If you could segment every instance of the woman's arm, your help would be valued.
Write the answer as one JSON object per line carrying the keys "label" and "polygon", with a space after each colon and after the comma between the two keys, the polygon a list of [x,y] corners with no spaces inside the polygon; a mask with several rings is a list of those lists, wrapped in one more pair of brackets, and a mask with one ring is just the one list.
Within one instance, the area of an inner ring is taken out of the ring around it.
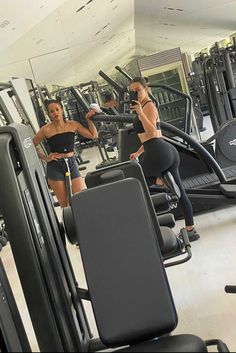
{"label": "woman's arm", "polygon": [[134,160],[138,158],[143,152],[144,154],[144,146],[142,145],[138,151],[134,153],[133,152],[130,156],[130,160]]}
{"label": "woman's arm", "polygon": [[37,153],[40,159],[46,162],[47,162],[47,156],[41,152],[40,148],[38,147],[37,146],[46,138],[45,133],[45,127],[42,127],[39,131],[34,137],[33,140],[32,138],[34,144],[36,148]]}
{"label": "woman's arm", "polygon": [[84,137],[91,139],[97,139],[98,137],[98,133],[96,127],[92,121],[92,117],[96,114],[96,111],[92,110],[87,113],[86,118],[88,124],[88,128],[86,128],[83,126],[78,122],[74,121],[73,123],[75,124],[76,130],[78,133]]}
{"label": "woman's arm", "polygon": [[143,144],[137,152],[136,152],[139,157],[143,152],[144,154],[144,148]]}

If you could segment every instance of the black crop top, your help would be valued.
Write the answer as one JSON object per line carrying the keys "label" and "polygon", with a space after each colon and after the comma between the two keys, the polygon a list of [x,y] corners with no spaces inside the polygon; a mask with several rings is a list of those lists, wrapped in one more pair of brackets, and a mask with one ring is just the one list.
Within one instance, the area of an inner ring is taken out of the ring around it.
{"label": "black crop top", "polygon": [[[137,134],[145,133],[145,130],[141,121],[138,117],[139,116],[136,116],[133,123],[133,128]],[[161,124],[159,120],[157,123],[157,130],[161,130]],[[152,102],[151,100],[150,100],[146,102],[142,107],[143,109],[144,107],[147,103]]]}
{"label": "black crop top", "polygon": [[75,137],[75,133],[73,132],[67,132],[63,133],[57,134],[47,139],[47,140],[51,153],[67,153],[74,152]]}

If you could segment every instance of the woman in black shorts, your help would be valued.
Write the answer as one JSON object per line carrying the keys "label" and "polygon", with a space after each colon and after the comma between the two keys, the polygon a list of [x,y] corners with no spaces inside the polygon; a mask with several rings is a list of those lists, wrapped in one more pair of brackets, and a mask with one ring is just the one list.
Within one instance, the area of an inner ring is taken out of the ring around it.
{"label": "woman in black shorts", "polygon": [[183,186],[179,173],[179,166],[180,162],[179,155],[175,147],[163,139],[161,130],[159,117],[157,109],[153,102],[149,99],[148,92],[148,85],[145,79],[140,77],[137,77],[132,80],[129,86],[130,90],[138,92],[138,101],[135,101],[136,105],[130,105],[130,108],[134,110],[137,114],[137,115],[134,121],[134,129],[137,133],[142,144],[141,148],[130,156],[131,160],[138,158],[143,153],[143,157],[141,163],[146,180],[149,185],[156,184],[160,186],[164,186],[164,182],[162,178],[162,173],[169,170],[173,176],[176,183],[180,190],[181,195],[179,203],[182,208],[185,220],[186,226],[190,241],[194,241],[199,239],[199,235],[194,228],[193,211],[192,206]]}
{"label": "woman in black shorts", "polygon": [[74,143],[75,135],[77,132],[84,137],[91,139],[96,139],[98,135],[96,128],[91,119],[96,113],[93,109],[86,116],[88,124],[88,128],[83,127],[78,121],[65,121],[63,106],[60,100],[49,100],[45,102],[51,122],[40,129],[33,139],[34,145],[38,146],[42,141],[46,139],[50,150],[50,155],[46,156],[40,152],[40,150],[36,147],[39,157],[47,163],[47,176],[48,184],[54,192],[57,198],[59,203],[62,208],[68,206],[68,199],[65,180],[65,175],[69,167],[72,183],[72,194],[76,193],[86,189],[86,186],[83,179],[80,175],[77,161],[74,154]]}

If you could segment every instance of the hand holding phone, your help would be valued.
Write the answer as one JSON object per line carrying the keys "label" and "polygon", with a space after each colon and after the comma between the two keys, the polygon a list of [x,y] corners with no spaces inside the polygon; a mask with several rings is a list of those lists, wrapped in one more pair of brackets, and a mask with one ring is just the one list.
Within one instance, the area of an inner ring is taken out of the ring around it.
{"label": "hand holding phone", "polygon": [[136,91],[129,91],[129,104],[132,105],[136,105],[139,97],[138,96],[138,92]]}

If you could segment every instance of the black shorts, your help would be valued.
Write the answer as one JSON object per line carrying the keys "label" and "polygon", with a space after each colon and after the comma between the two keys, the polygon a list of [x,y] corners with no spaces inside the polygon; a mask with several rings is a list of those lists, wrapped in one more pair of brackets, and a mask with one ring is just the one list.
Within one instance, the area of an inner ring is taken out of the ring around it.
{"label": "black shorts", "polygon": [[[47,169],[46,174],[48,179],[56,181],[64,181],[66,172],[68,172],[68,168],[69,166],[69,168],[71,179],[75,179],[81,177],[79,170],[78,164],[76,159],[73,155],[73,157],[69,157],[65,159],[64,158],[57,161],[52,161],[48,163],[47,164]],[[67,166],[66,160],[68,161],[68,167]]]}

